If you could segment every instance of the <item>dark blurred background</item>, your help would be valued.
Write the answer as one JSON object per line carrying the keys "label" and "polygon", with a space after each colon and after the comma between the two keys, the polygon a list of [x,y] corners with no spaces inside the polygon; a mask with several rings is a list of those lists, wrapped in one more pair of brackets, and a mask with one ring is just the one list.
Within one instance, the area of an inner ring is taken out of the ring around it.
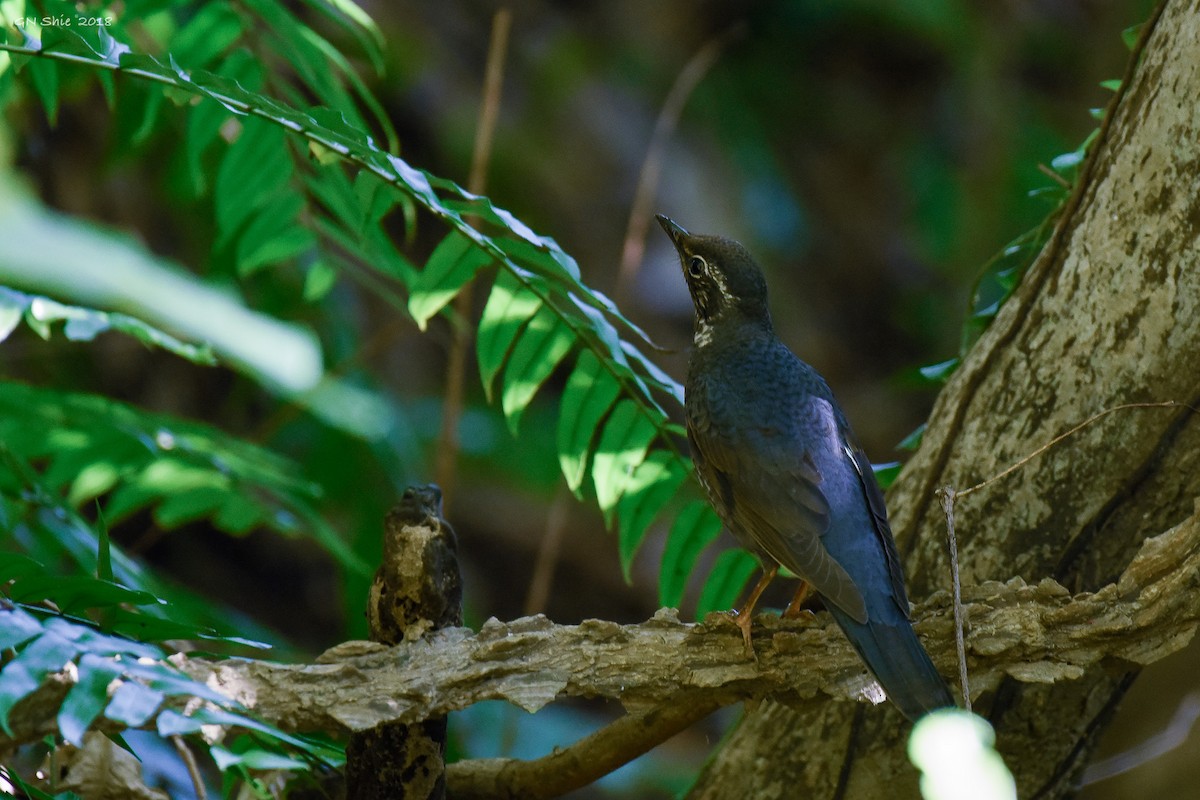
{"label": "dark blurred background", "polygon": [[[1128,54],[1120,32],[1149,15],[1148,0],[1010,0],[999,2],[612,2],[601,3],[515,2],[501,109],[486,194],[578,259],[586,283],[620,299],[623,311],[670,352],[659,363],[681,379],[691,330],[691,308],[669,242],[651,225],[635,271],[618,275],[634,195],[663,102],[689,61],[715,40],[722,48],[689,97],[661,153],[662,175],[650,211],[666,213],[691,230],[739,238],[767,269],[776,326],[784,339],[829,380],[874,462],[900,458],[894,446],[924,420],[937,388],[918,378],[916,368],[956,356],[973,282],[990,257],[1042,219],[1051,207],[1030,193],[1051,183],[1038,167],[1077,147],[1097,123],[1088,110],[1105,106],[1112,95],[1098,84],[1124,74]],[[339,324],[318,323],[332,365],[348,362],[377,376],[402,413],[385,457],[285,408],[231,372],[200,369],[115,336],[88,347],[24,336],[6,344],[6,372],[30,381],[107,393],[142,407],[202,419],[295,456],[328,491],[329,517],[371,563],[378,553],[378,521],[406,482],[431,480],[451,327],[440,319],[423,335],[361,286],[342,281],[330,297]],[[542,611],[563,624],[591,617],[637,622],[654,613],[661,532],[641,550],[629,585],[622,579],[615,541],[594,509],[576,503],[562,486],[553,451],[555,402],[545,395],[531,408],[515,440],[486,403],[471,372],[459,477],[447,506],[463,547],[469,623]],[[146,515],[114,530],[115,539],[186,583],[268,624],[306,654],[362,634],[363,579],[343,579],[322,549],[261,532],[236,540],[196,526],[163,533]],[[402,154],[410,163],[466,184],[495,2],[364,3],[387,39],[387,75],[371,81],[399,133]],[[16,158],[52,205],[136,232],[160,253],[201,269],[209,245],[146,157],[121,157],[120,128],[96,92],[65,105],[57,128],[29,113]],[[540,715],[536,726],[518,712],[489,706],[455,717],[460,746],[473,755],[538,753],[575,738],[609,712],[582,705]],[[1196,648],[1145,671],[1105,741],[1105,753],[1122,751],[1162,730],[1194,683]],[[736,711],[660,747],[654,767],[629,770],[589,793],[659,796],[685,785]],[[1191,743],[1131,773],[1096,784],[1080,796],[1098,799],[1194,792],[1197,748]],[[262,308],[274,302],[276,282],[297,284],[297,275],[245,281],[241,290]],[[539,553],[551,580],[543,603],[529,595]],[[421,263],[440,232],[417,231],[413,259]]]}

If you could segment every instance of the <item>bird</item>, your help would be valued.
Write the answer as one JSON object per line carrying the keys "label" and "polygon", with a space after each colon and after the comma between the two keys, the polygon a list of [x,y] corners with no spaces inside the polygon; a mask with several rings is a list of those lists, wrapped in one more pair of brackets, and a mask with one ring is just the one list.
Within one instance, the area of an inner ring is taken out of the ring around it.
{"label": "bird", "polygon": [[738,241],[718,236],[694,235],[661,213],[655,216],[675,246],[694,309],[694,334],[684,389],[686,430],[697,477],[719,517],[740,544],[760,560],[764,572],[735,618],[750,649],[751,615],[760,595],[783,566],[802,581],[784,616],[797,616],[810,589],[815,591],[893,704],[911,721],[935,709],[957,705],[913,629],[903,573],[887,517],[885,501],[870,464],[826,381],[773,332],[765,276],[749,252]]}

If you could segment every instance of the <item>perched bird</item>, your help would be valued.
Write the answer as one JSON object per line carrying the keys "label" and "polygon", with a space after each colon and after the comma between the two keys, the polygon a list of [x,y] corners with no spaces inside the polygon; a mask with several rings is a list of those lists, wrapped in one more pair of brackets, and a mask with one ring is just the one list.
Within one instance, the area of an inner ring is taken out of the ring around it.
{"label": "perched bird", "polygon": [[741,545],[760,558],[765,572],[736,618],[749,646],[752,608],[781,565],[803,580],[785,615],[795,615],[811,585],[894,704],[910,719],[955,702],[912,628],[902,570],[888,522],[884,500],[869,463],[826,382],[814,369],[795,356],[773,331],[764,276],[746,248],[723,237],[693,235],[665,216],[656,216],[676,248],[695,310],[694,339],[685,387],[686,426],[698,477],[716,511]]}

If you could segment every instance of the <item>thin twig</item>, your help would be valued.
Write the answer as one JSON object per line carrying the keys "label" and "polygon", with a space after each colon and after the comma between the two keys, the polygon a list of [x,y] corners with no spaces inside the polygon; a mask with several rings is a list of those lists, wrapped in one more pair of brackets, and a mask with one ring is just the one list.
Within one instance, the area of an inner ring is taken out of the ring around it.
{"label": "thin twig", "polygon": [[705,43],[688,62],[676,78],[659,113],[639,176],[626,231],[613,299],[620,305],[632,284],[643,257],[648,226],[662,168],[663,155],[667,142],[674,131],[687,101],[698,84],[711,68],[726,45],[745,30],[744,24],[737,24]]}
{"label": "thin twig", "polygon": [[480,759],[448,765],[446,776],[448,795],[458,798],[481,798],[504,797],[540,798],[555,797],[588,784],[631,761],[721,707],[721,703],[711,697],[700,696],[639,712],[632,712],[574,744],[536,760],[525,762],[512,759]]}
{"label": "thin twig", "polygon": [[1108,415],[1122,410],[1144,408],[1173,408],[1184,407],[1196,412],[1194,407],[1174,400],[1154,403],[1135,403],[1123,404],[1104,409],[1059,435],[1002,471],[983,481],[962,491],[957,491],[949,484],[937,490],[945,516],[952,574],[955,624],[960,676],[965,706],[968,712],[971,708],[965,652],[964,625],[962,610],[960,578],[954,508],[956,501],[1012,473],[1072,435]]}
{"label": "thin twig", "polygon": [[938,491],[946,518],[952,581],[954,619],[960,683],[965,709],[971,712],[972,706],[965,651],[964,628],[964,619],[957,543],[954,516],[955,489],[947,484]]}
{"label": "thin twig", "polygon": [[174,735],[170,737],[175,748],[185,765],[194,788],[197,800],[206,800],[208,794],[194,755],[181,735]]}
{"label": "thin twig", "polygon": [[1049,167],[1042,163],[1037,163],[1037,168],[1042,174],[1059,184],[1062,187],[1068,190],[1072,189],[1072,184],[1061,175]]}
{"label": "thin twig", "polygon": [[570,506],[570,496],[565,487],[561,485],[548,510],[543,537],[537,554],[525,604],[524,613],[530,615],[545,612],[552,585]]}
{"label": "thin twig", "polygon": [[1041,454],[1052,448],[1065,439],[1106,416],[1121,410],[1144,408],[1188,408],[1194,412],[1198,410],[1187,404],[1172,400],[1168,401],[1152,403],[1133,403],[1123,404],[1108,408],[1097,413],[1051,440],[999,473],[975,485],[961,491],[957,492],[957,497],[962,498],[1010,474]]}
{"label": "thin twig", "polygon": [[[493,17],[481,106],[467,188],[471,193],[479,195],[485,193],[487,172],[498,118],[504,69],[512,20],[512,11],[507,7],[497,10]],[[459,425],[463,411],[467,353],[471,331],[465,322],[455,327],[447,364],[447,381],[435,470],[435,479],[442,489],[445,508],[449,507],[455,477],[459,443]],[[472,281],[460,290],[454,301],[454,309],[459,320],[469,320],[474,294]]]}

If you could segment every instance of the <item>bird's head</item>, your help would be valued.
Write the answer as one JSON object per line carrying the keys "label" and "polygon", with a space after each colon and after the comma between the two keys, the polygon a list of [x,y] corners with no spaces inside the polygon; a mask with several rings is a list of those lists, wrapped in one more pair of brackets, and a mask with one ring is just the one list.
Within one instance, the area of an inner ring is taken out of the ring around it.
{"label": "bird's head", "polygon": [[656,215],[657,220],[671,239],[679,255],[682,269],[695,309],[695,336],[698,344],[705,344],[713,327],[731,323],[752,323],[770,328],[766,283],[761,271],[749,253],[740,243],[724,237],[693,235],[665,215]]}

